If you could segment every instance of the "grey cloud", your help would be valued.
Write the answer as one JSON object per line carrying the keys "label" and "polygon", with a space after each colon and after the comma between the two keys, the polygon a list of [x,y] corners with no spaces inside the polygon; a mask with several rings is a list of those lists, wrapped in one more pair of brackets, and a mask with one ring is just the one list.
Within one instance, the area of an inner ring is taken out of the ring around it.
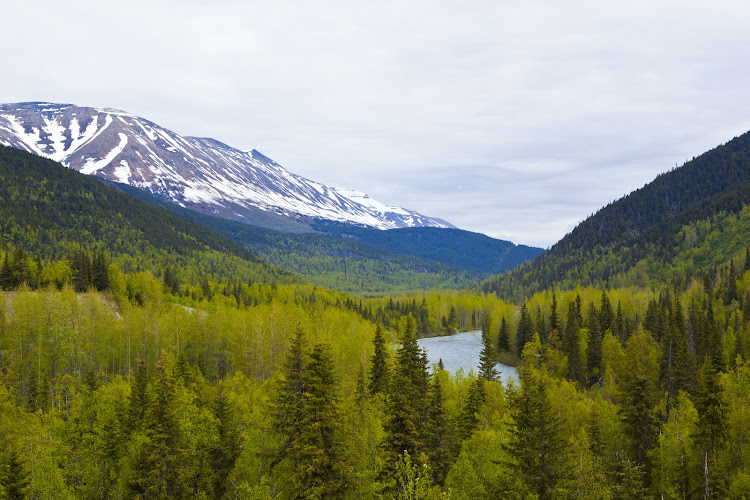
{"label": "grey cloud", "polygon": [[0,88],[1,101],[46,100],[126,109],[185,135],[210,136],[239,148],[256,148],[298,174],[326,183],[360,189],[383,201],[442,217],[464,228],[529,244],[549,246],[586,216],[673,166],[750,129],[745,100],[749,86],[750,6],[738,1],[629,2],[467,1],[298,2],[286,1],[148,2],[136,0],[117,10],[102,2],[16,2],[3,8],[7,22],[0,36],[7,50]]}

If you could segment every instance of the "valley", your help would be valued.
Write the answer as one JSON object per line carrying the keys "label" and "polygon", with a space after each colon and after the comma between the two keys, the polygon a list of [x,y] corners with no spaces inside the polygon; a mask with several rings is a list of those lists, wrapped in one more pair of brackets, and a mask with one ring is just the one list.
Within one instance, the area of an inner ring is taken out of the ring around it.
{"label": "valley", "polygon": [[[250,224],[252,217],[227,218],[213,209],[169,201],[186,186],[143,176],[144,185],[124,185],[111,163],[131,142],[95,161],[85,148],[93,142],[100,118],[77,122],[79,136],[56,129],[44,115],[29,131],[16,119],[3,122],[26,142],[0,147],[0,496],[15,498],[302,498],[314,491],[313,498],[600,498],[743,498],[749,494],[747,442],[750,372],[746,360],[750,342],[750,135],[742,135],[669,172],[593,214],[547,251],[454,228],[409,211],[364,211],[335,194],[337,207],[356,211],[372,225],[330,212],[327,219],[246,205],[244,214],[263,212],[261,225]],[[135,117],[96,111],[116,133],[115,121],[167,139],[155,126]],[[254,168],[281,169],[263,156],[231,153]],[[68,116],[59,105],[44,112],[36,103],[29,112]],[[168,137],[185,147],[209,142]],[[459,365],[447,357],[464,352]]]}

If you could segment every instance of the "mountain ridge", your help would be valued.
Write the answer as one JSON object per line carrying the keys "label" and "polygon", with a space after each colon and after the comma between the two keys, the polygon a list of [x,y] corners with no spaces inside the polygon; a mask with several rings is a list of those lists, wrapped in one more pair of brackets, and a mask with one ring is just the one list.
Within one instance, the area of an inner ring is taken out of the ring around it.
{"label": "mountain ridge", "polygon": [[687,228],[702,221],[709,221],[721,214],[739,214],[750,202],[750,131],[687,161],[684,165],[657,176],[653,181],[604,207],[583,221],[544,254],[507,274],[490,278],[480,285],[481,290],[512,298],[520,288],[526,294],[553,287],[568,288],[577,286],[643,285],[658,272],[662,277],[684,279],[689,272],[700,270],[698,264],[683,263],[683,268],[676,275],[671,263],[682,253],[689,250],[679,236]]}
{"label": "mountain ridge", "polygon": [[[384,229],[421,226],[452,227],[451,223],[410,210],[384,204],[359,191],[326,186],[289,172],[280,165],[256,150],[242,151],[213,138],[181,136],[148,120],[122,110],[40,102],[0,104],[0,143],[52,159],[83,173],[141,188],[186,208],[252,224],[258,218],[265,219],[265,227],[272,227],[276,216],[298,223],[297,231],[303,231],[310,220],[318,218]],[[278,223],[282,230],[288,224]]]}

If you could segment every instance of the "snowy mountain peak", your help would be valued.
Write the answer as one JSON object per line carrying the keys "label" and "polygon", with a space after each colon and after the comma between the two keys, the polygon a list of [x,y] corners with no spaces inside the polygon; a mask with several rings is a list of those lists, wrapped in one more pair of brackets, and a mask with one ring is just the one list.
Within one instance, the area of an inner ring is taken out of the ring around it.
{"label": "snowy mountain peak", "polygon": [[184,137],[128,112],[107,108],[94,108],[44,102],[0,104],[0,143],[47,157],[83,173],[138,187],[188,208],[232,219],[246,220],[249,214],[260,210],[293,218],[310,217],[357,224],[384,229],[421,226],[454,227],[449,223],[402,208],[385,205],[358,191],[326,186],[291,173],[256,150],[242,151],[210,138]]}

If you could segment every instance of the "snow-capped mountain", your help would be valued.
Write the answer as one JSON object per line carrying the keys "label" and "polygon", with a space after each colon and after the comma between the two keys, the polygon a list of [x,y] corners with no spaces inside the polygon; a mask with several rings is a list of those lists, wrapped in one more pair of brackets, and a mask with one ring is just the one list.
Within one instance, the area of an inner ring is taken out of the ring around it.
{"label": "snow-capped mountain", "polygon": [[289,172],[272,160],[255,151],[241,151],[210,138],[184,137],[144,119],[123,111],[58,104],[33,102],[0,105],[0,143],[47,157],[83,173],[142,188],[185,207],[231,219],[244,220],[259,210],[294,218],[301,216],[351,223],[384,229],[421,226],[454,227],[447,222],[398,207],[387,206],[358,191],[325,186]]}

